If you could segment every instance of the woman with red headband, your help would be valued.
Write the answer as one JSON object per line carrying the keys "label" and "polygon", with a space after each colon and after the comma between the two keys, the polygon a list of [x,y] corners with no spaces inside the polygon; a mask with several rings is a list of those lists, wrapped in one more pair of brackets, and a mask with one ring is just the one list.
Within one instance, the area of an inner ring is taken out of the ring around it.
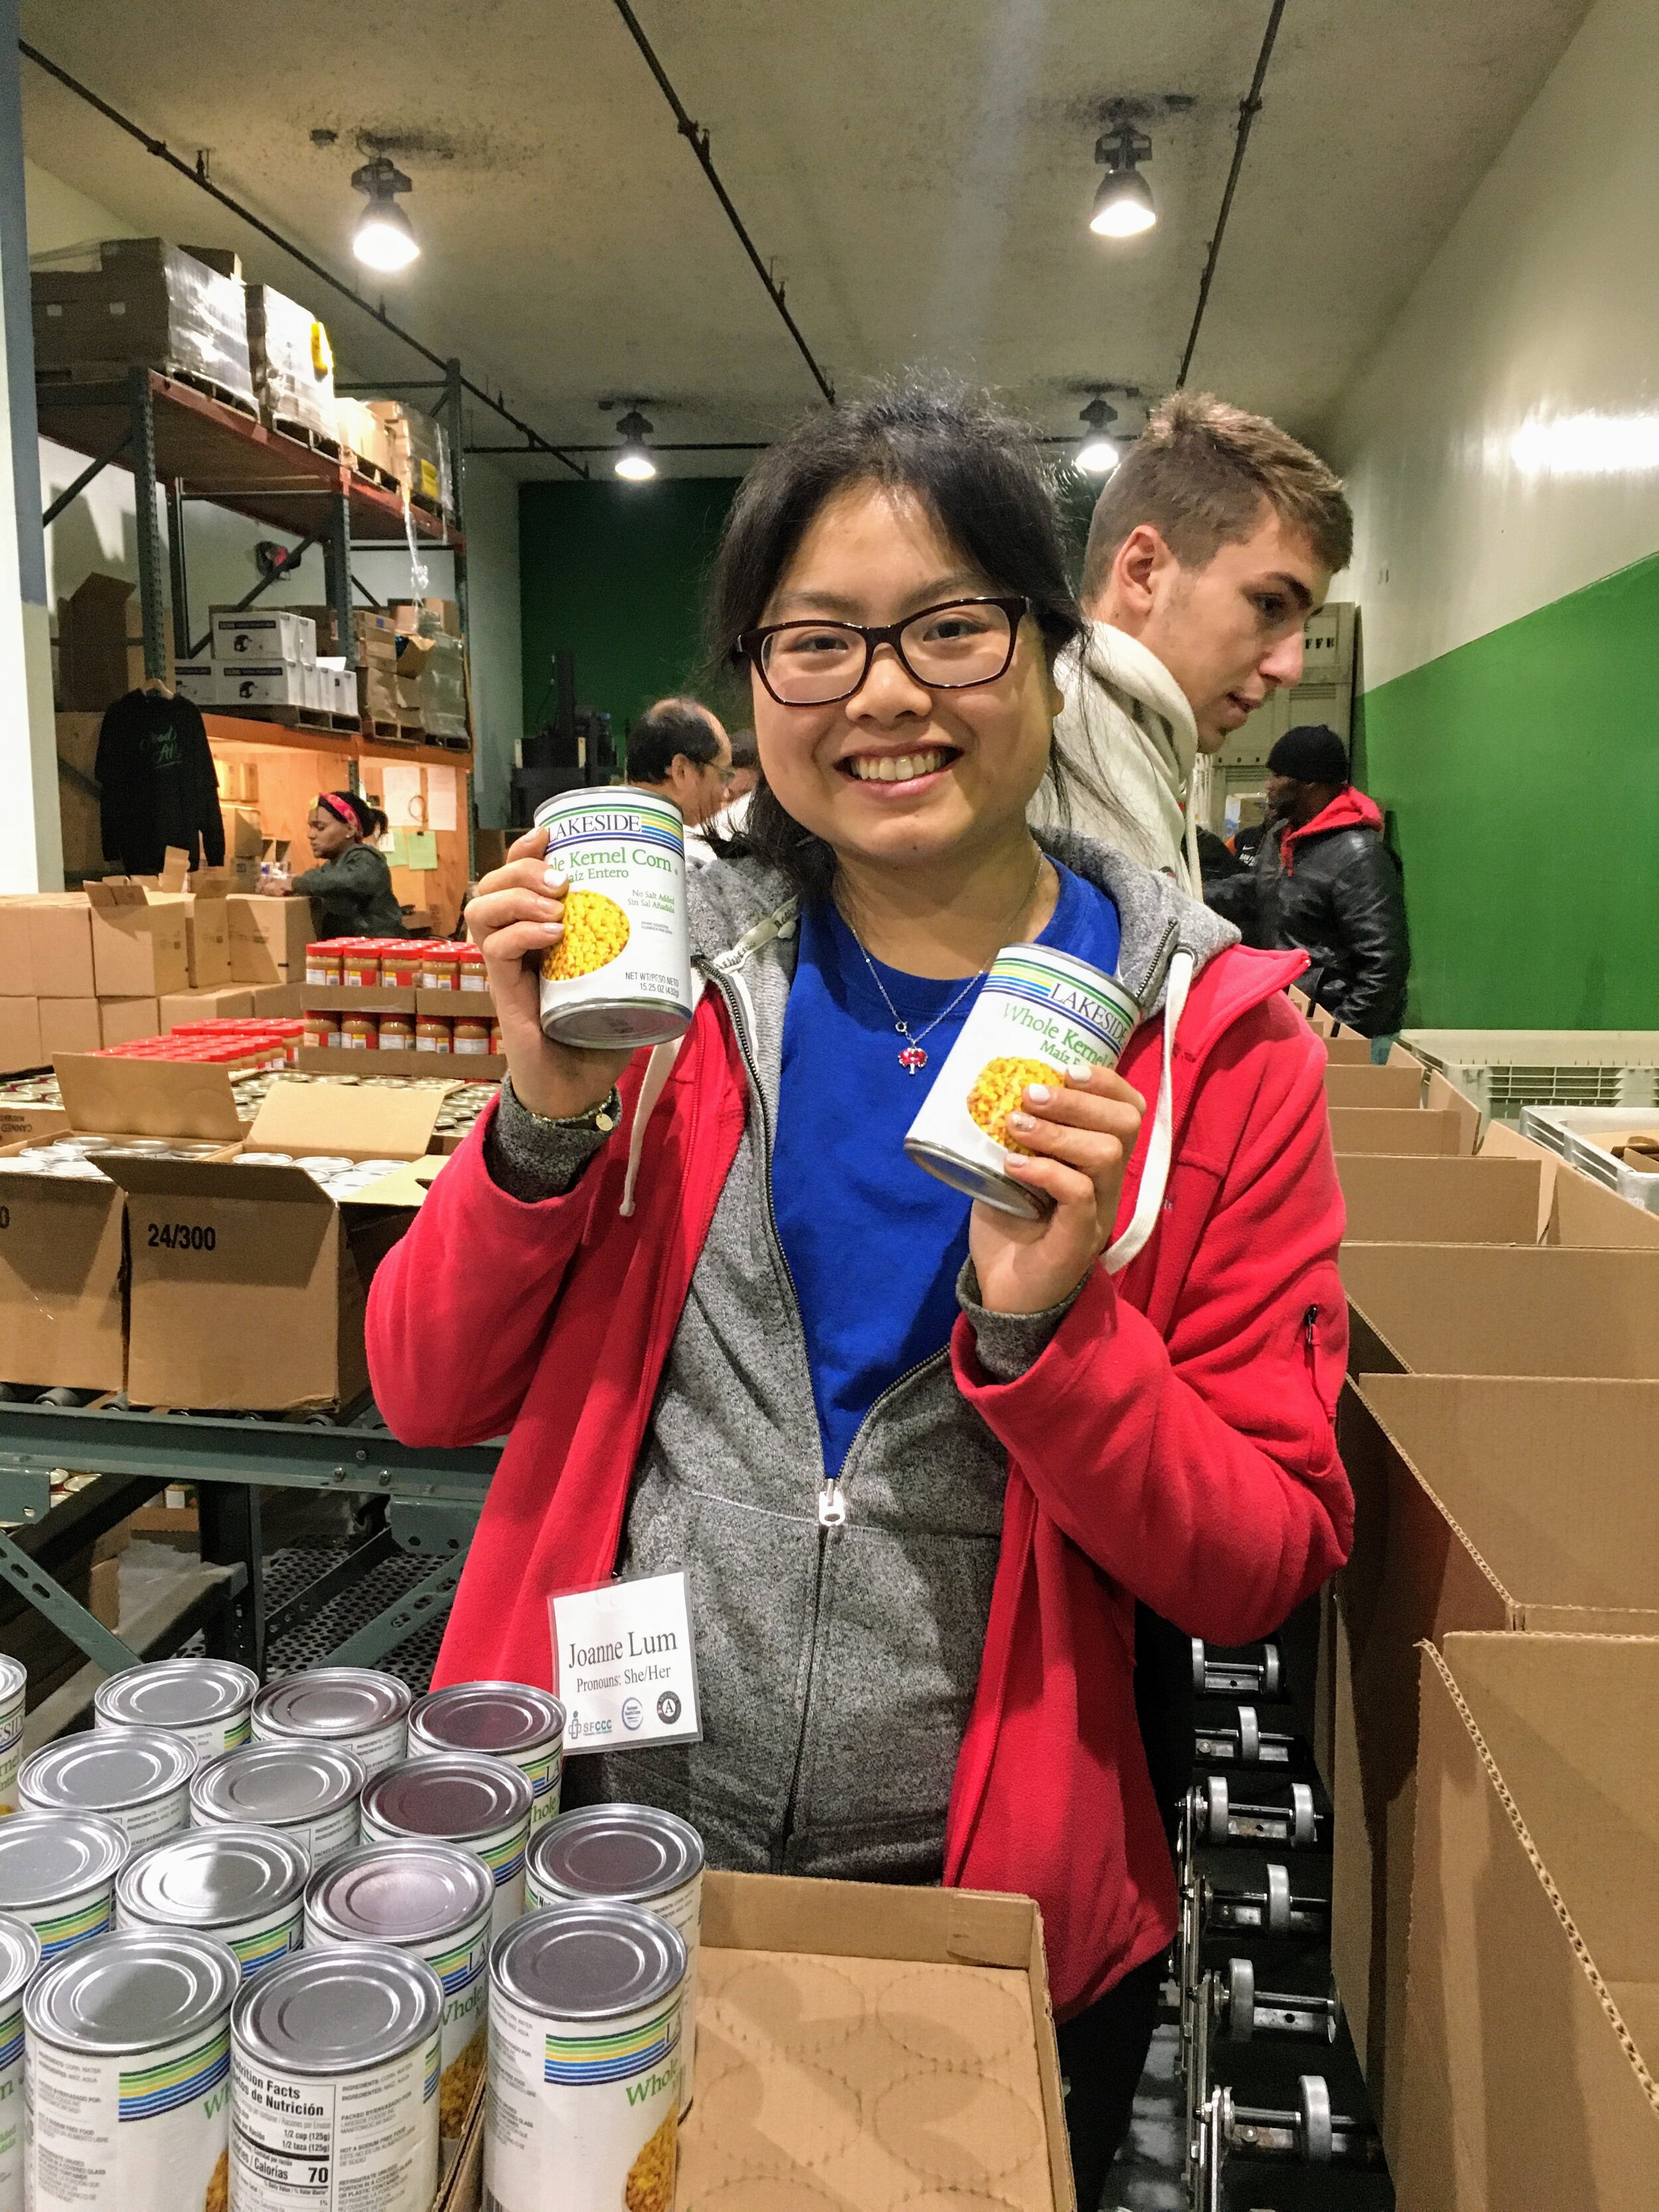
{"label": "woman with red headband", "polygon": [[386,827],[385,817],[359,796],[346,790],[321,793],[307,817],[308,842],[319,865],[292,880],[289,895],[309,896],[314,903],[319,938],[402,936],[405,931],[386,859],[369,840]]}

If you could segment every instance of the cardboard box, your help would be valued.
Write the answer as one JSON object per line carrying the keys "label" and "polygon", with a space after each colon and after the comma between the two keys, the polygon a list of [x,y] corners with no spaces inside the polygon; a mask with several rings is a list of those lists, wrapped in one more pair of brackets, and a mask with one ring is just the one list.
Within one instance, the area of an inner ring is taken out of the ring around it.
{"label": "cardboard box", "polygon": [[228,871],[198,871],[191,878],[191,893],[187,909],[189,987],[193,992],[225,988],[233,982],[228,899],[232,887]]}
{"label": "cardboard box", "polygon": [[1357,1501],[1354,1549],[1337,1583],[1339,1632],[1334,1656],[1333,1965],[1391,2160],[1400,2142],[1406,2038],[1418,1999],[1407,1988],[1407,1938],[1417,1790],[1419,1643],[1462,1631],[1659,1632],[1659,1516],[1653,1512],[1651,1469],[1659,1453],[1659,1382],[1443,1375],[1368,1375],[1346,1387],[1340,1412],[1340,1444]]}
{"label": "cardboard box", "polygon": [[190,700],[199,707],[214,708],[219,704],[217,670],[211,659],[175,664],[173,688],[179,696]]}
{"label": "cardboard box", "polygon": [[35,998],[0,997],[0,1073],[10,1074],[44,1066],[40,1032],[39,1002]]}
{"label": "cardboard box", "polygon": [[1473,1152],[1473,1138],[1462,1116],[1453,1111],[1420,1108],[1373,1108],[1333,1105],[1329,1114],[1333,1145],[1337,1153],[1388,1153],[1399,1155],[1455,1157]]}
{"label": "cardboard box", "polygon": [[[145,681],[140,607],[134,581],[94,572],[86,577],[73,595],[58,602],[58,705],[66,712],[100,714],[110,704]],[[170,623],[164,623],[165,679],[171,688],[175,672]]]}
{"label": "cardboard box", "polygon": [[309,617],[298,610],[276,608],[246,611],[215,609],[212,613],[213,659],[221,667],[289,663],[301,665],[315,665],[316,629]]}
{"label": "cardboard box", "polygon": [[[96,771],[99,738],[102,722],[101,714],[61,712],[55,716],[58,800],[62,830],[64,867],[72,881],[105,873],[109,865],[103,853],[100,793]],[[0,974],[0,990],[11,988]]]}
{"label": "cardboard box", "polygon": [[303,984],[296,981],[285,984],[258,986],[252,989],[252,1013],[256,1016],[298,1017],[303,1012]]}
{"label": "cardboard box", "polygon": [[1330,1108],[1415,1109],[1422,1105],[1425,1072],[1417,1064],[1376,1066],[1334,1062],[1328,1065],[1324,1079],[1327,1101]]}
{"label": "cardboard box", "polygon": [[190,988],[186,915],[181,899],[151,900],[143,886],[119,879],[106,879],[86,886],[90,914],[95,994],[100,998],[156,997]]}
{"label": "cardboard box", "polygon": [[233,988],[171,994],[161,1000],[158,1006],[159,1034],[167,1035],[180,1024],[207,1020],[247,1018],[253,1015],[255,994],[251,989]]}
{"label": "cardboard box", "polygon": [[99,1006],[101,1039],[104,1047],[160,1035],[157,999],[146,997],[101,1000]]}
{"label": "cardboard box", "polygon": [[1406,2057],[1405,2116],[1395,2176],[1401,2212],[1646,2212],[1659,2201],[1659,2120],[1654,2082],[1659,2056],[1659,1768],[1651,1753],[1653,1711],[1659,1698],[1659,1640],[1457,1635],[1424,1656],[1422,1769],[1410,1959],[1416,2003]]}
{"label": "cardboard box", "polygon": [[[330,1408],[349,1401],[368,1388],[362,1316],[373,1269],[406,1226],[409,1214],[377,1210],[372,1198],[343,1210],[300,1168],[240,1166],[228,1155],[214,1163],[114,1158],[100,1163],[126,1192],[130,1261],[127,1388],[135,1403],[259,1411]],[[444,1093],[276,1083],[246,1135],[248,1150],[415,1160],[428,1151]]]}
{"label": "cardboard box", "polygon": [[66,998],[41,997],[38,1001],[41,1048],[44,1063],[52,1063],[57,1055],[89,1054],[100,1050],[103,1040],[99,1004],[95,997]]}
{"label": "cardboard box", "polygon": [[1659,1255],[1650,1251],[1352,1243],[1343,1246],[1340,1264],[1351,1308],[1350,1375],[1387,1372],[1649,1377],[1659,1375]]}
{"label": "cardboard box", "polygon": [[311,902],[307,898],[233,895],[228,902],[232,979],[242,984],[278,984],[303,980],[306,947],[314,936],[315,923]]}
{"label": "cardboard box", "polygon": [[240,706],[289,707],[299,708],[308,705],[305,670],[296,660],[261,663],[216,663],[215,682],[219,708],[233,714]]}
{"label": "cardboard box", "polygon": [[94,997],[95,994],[89,906],[84,893],[27,896],[0,901],[0,914],[11,934],[6,946],[6,969],[12,975],[27,976],[27,991],[18,994],[58,998]]}
{"label": "cardboard box", "polygon": [[[1076,2212],[1038,1910],[1024,1896],[709,1872],[704,1877],[699,1972],[697,2096],[680,2130],[677,2212]],[[479,2212],[482,2201],[483,2101],[478,2102],[435,2212]]]}
{"label": "cardboard box", "polygon": [[1347,1212],[1347,1238],[1353,1242],[1402,1242],[1536,1243],[1540,1231],[1541,1170],[1536,1163],[1520,1159],[1349,1154],[1338,1158],[1338,1171]]}

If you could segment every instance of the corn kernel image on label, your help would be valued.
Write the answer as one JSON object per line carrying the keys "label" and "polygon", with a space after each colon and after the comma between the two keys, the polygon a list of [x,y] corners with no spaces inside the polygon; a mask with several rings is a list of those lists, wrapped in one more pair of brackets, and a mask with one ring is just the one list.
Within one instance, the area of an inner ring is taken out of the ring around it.
{"label": "corn kernel image on label", "polygon": [[1006,1121],[1031,1084],[1060,1082],[1065,1070],[1079,1066],[1115,1067],[1141,1014],[1124,985],[1079,959],[1046,946],[1016,944],[1000,951],[903,1141],[906,1153],[916,1164],[977,1200],[1029,1218],[1039,1218],[1050,1208],[1046,1197],[1019,1184],[1006,1172],[1009,1156],[1027,1151],[1009,1137]]}
{"label": "corn kernel image on label", "polygon": [[577,1048],[605,1048],[667,1042],[681,1036],[691,1019],[691,995],[686,925],[684,820],[676,805],[661,795],[624,786],[557,793],[537,810],[536,823],[547,833],[546,865],[550,878],[567,877],[563,938],[543,962],[540,1010],[543,1030],[550,1039]]}
{"label": "corn kernel image on label", "polygon": [[602,893],[588,890],[572,890],[564,903],[564,937],[544,961],[543,974],[550,980],[562,981],[590,974],[616,960],[628,945],[630,932],[627,914],[612,900]]}
{"label": "corn kernel image on label", "polygon": [[633,2162],[625,2181],[625,2212],[672,2212],[676,2179],[678,2114],[671,2112]]}

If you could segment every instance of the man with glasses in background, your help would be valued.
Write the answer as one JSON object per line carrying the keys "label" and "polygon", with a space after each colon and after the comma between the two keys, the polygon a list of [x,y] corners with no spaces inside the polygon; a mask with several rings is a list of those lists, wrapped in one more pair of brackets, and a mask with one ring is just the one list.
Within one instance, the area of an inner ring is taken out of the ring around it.
{"label": "man with glasses in background", "polygon": [[657,701],[628,734],[626,747],[627,781],[630,785],[664,793],[678,805],[690,831],[706,821],[724,805],[733,773],[730,743],[725,728],[712,710],[686,696]]}

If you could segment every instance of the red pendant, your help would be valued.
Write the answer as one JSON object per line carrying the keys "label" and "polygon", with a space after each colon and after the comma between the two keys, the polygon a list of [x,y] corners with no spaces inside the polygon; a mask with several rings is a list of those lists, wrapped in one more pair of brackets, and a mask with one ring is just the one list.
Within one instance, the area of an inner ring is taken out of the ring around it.
{"label": "red pendant", "polygon": [[912,1076],[926,1066],[928,1055],[920,1044],[911,1043],[902,1048],[898,1054],[899,1064]]}

